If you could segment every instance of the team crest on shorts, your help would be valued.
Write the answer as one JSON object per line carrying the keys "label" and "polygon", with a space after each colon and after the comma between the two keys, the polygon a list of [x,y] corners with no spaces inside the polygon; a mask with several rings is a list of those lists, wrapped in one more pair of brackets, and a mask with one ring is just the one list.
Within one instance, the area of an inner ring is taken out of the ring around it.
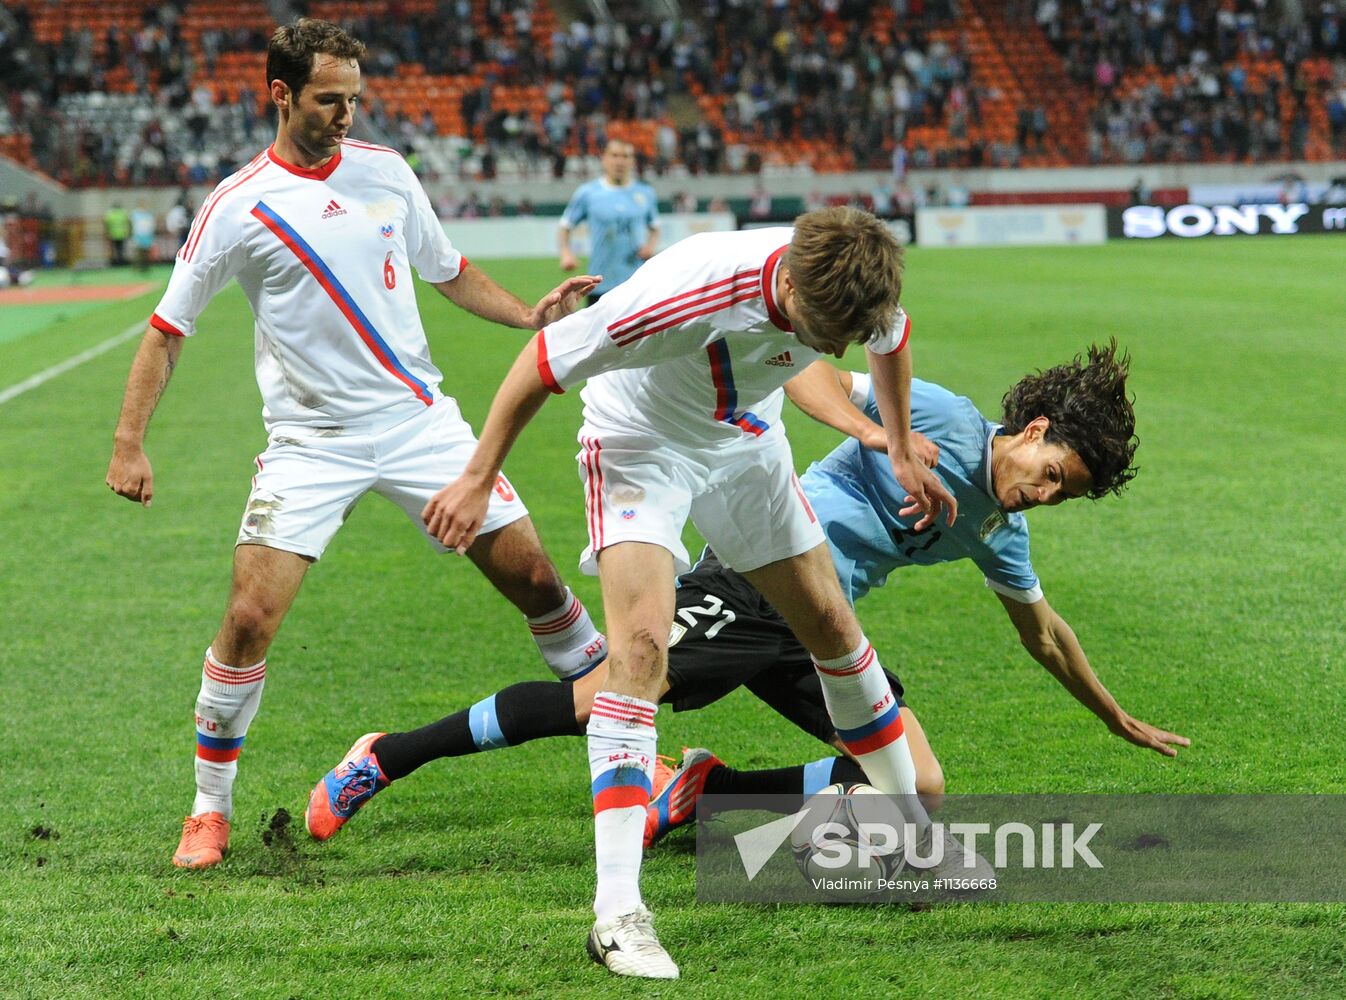
{"label": "team crest on shorts", "polygon": [[636,511],[631,508],[621,509],[621,516],[624,520],[631,521],[636,515]]}
{"label": "team crest on shorts", "polygon": [[392,223],[385,223],[380,228],[380,235],[385,239],[392,239],[396,230]]}

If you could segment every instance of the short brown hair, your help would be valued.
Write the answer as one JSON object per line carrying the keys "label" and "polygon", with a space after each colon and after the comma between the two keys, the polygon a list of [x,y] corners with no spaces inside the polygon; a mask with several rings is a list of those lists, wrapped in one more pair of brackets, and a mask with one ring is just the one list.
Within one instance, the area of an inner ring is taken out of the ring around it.
{"label": "short brown hair", "polygon": [[267,52],[266,81],[268,90],[272,81],[279,79],[286,84],[296,98],[309,80],[313,66],[313,57],[320,53],[339,58],[361,60],[367,51],[364,45],[333,22],[309,18],[299,18],[289,24],[277,28],[270,39]]}
{"label": "short brown hair", "polygon": [[903,249],[886,225],[870,213],[850,207],[836,206],[805,213],[795,220],[794,234],[784,260],[797,295],[798,311],[805,327],[813,335],[863,344],[889,331],[895,323],[902,285]]}

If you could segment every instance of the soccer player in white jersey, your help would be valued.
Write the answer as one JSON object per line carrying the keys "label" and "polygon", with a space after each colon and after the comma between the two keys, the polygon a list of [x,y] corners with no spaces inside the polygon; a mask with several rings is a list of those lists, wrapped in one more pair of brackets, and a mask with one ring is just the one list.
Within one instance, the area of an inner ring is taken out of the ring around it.
{"label": "soccer player in white jersey", "polygon": [[[373,489],[403,508],[423,531],[418,514],[434,492],[461,472],[476,443],[454,400],[441,392],[415,301],[412,268],[448,299],[487,320],[533,329],[572,312],[596,281],[588,275],[569,279],[531,308],[490,280],[452,247],[411,169],[395,150],[347,139],[361,87],[363,45],[329,22],[301,19],[274,32],[267,52],[267,81],[280,117],[274,144],[217,187],[198,214],[131,368],[106,482],[117,494],[150,506],[154,476],[143,446],[146,427],[201,311],[232,278],[242,286],[255,316],[256,371],[269,438],[257,468],[235,549],[233,582],[223,623],[206,652],[196,711],[196,797],[172,862],[191,869],[217,865],[227,847],[238,756],[263,692],[267,651],[306,574],[359,498]],[[545,659],[560,677],[582,672],[605,656],[605,644],[583,607],[560,581],[509,481],[494,479],[482,534],[466,553],[505,597],[524,614]]]}
{"label": "soccer player in white jersey", "polygon": [[877,788],[915,798],[915,770],[889,683],[841,590],[816,518],[800,488],[780,421],[783,382],[825,353],[840,357],[851,343],[865,344],[895,474],[925,512],[923,527],[946,508],[951,524],[957,503],[918,455],[910,433],[908,324],[900,306],[902,250],[882,223],[866,213],[840,207],[802,215],[794,227],[692,236],[657,256],[598,303],[541,330],[505,377],[465,474],[430,501],[424,515],[431,532],[450,548],[472,545],[487,513],[490,488],[510,446],[547,397],[587,380],[579,460],[591,539],[581,564],[600,576],[611,652],[608,688],[596,695],[587,729],[594,804],[597,867],[596,920],[588,939],[589,954],[616,974],[676,978],[679,969],[659,943],[638,889],[641,848],[655,754],[654,714],[665,673],[677,573],[690,567],[680,533],[689,515],[727,566],[741,572],[777,608],[815,659],[832,721]]}

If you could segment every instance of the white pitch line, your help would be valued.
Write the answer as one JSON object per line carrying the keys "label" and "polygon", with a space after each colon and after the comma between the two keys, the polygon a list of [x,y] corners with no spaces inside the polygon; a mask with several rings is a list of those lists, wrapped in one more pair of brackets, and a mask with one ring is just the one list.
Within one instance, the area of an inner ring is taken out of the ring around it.
{"label": "white pitch line", "polygon": [[84,363],[109,351],[144,331],[146,323],[140,322],[80,353],[0,391],[0,406],[5,403],[75,368]]}

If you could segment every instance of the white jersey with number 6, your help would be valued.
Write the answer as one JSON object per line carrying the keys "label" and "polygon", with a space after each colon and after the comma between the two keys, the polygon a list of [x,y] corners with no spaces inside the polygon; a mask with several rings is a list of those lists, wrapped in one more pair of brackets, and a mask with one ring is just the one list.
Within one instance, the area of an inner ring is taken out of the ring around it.
{"label": "white jersey with number 6", "polygon": [[414,172],[394,149],[348,140],[325,166],[311,171],[283,162],[269,149],[220,184],[203,205],[176,260],[171,280],[150,322],[164,333],[189,336],[210,299],[234,277],[244,290],[255,317],[256,378],[264,401],[263,416],[269,432],[365,433],[392,426],[439,399],[441,374],[433,365],[418,311],[410,267],[428,282],[453,280],[468,262],[451,246]]}

